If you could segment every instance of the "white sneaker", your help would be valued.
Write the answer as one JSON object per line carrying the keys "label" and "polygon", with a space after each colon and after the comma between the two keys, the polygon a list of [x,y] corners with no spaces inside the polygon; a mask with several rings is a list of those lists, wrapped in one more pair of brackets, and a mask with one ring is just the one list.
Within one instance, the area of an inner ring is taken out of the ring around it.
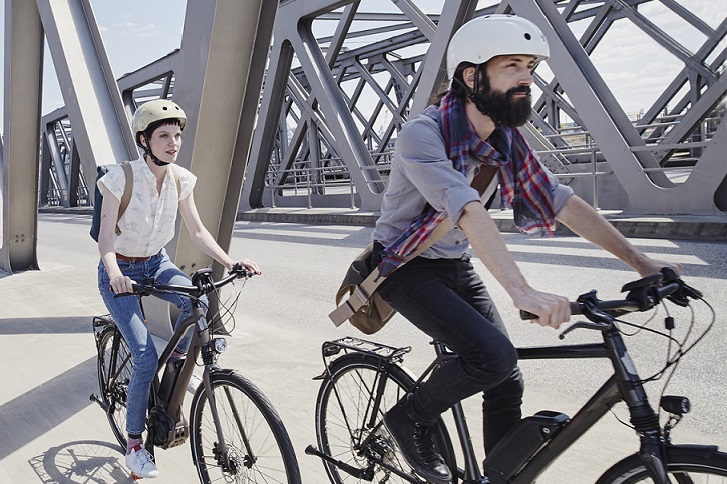
{"label": "white sneaker", "polygon": [[137,446],[125,455],[126,466],[131,470],[132,476],[135,480],[143,478],[155,478],[159,476],[159,472],[148,451],[141,446]]}

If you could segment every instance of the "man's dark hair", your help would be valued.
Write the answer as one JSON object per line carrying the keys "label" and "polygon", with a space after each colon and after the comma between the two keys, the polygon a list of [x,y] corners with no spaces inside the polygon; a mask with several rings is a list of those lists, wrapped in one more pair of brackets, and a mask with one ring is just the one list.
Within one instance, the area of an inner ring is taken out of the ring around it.
{"label": "man's dark hair", "polygon": [[477,68],[476,71],[480,77],[479,82],[479,87],[480,91],[487,91],[490,87],[488,78],[486,74],[485,67],[486,63],[478,65],[468,62],[461,62],[457,67],[452,77],[451,83],[447,81],[443,82],[436,94],[431,95],[429,102],[430,104],[439,105],[443,97],[450,91],[457,98],[461,101],[469,100],[470,94],[463,78],[463,72],[466,68],[471,67]]}
{"label": "man's dark hair", "polygon": [[[430,98],[430,104],[439,106],[443,97],[449,92],[464,105],[468,99],[475,105],[480,112],[490,117],[497,126],[518,127],[524,125],[531,117],[530,90],[528,86],[517,86],[510,89],[506,92],[492,91],[486,69],[487,62],[477,65],[467,62],[461,62],[455,70],[452,79],[447,89]],[[477,81],[474,85],[474,92],[469,89],[465,83],[462,72],[469,67],[474,67]],[[527,99],[516,100],[511,97],[518,92],[524,92],[528,94]]]}

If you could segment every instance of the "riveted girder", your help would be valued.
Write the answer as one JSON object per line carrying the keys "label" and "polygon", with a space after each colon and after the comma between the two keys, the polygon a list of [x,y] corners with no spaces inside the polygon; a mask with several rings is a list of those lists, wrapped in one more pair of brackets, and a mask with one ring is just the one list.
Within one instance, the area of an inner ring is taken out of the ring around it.
{"label": "riveted girder", "polygon": [[[658,2],[662,9],[680,18],[702,43],[698,49],[691,51],[641,11],[656,1],[514,0],[496,3],[443,1],[426,13],[412,1],[293,1],[281,2],[268,75],[261,103],[261,119],[254,136],[247,181],[243,191],[242,210],[267,206],[293,206],[378,208],[398,127],[412,115],[420,112],[444,79],[443,61],[447,40],[469,17],[491,13],[514,13],[533,20],[546,34],[553,50],[544,73],[539,67],[535,81],[540,96],[534,101],[533,129],[528,129],[528,138],[548,166],[579,191],[594,189],[591,198],[597,199],[597,183],[579,183],[568,173],[596,172],[626,195],[604,202],[629,213],[720,213],[727,202],[719,187],[727,174],[727,164],[712,165],[701,158],[715,145],[724,149],[716,130],[721,118],[719,102],[725,96],[725,18],[714,27],[673,0]],[[606,39],[614,26],[628,21],[660,49],[659,58],[683,67],[661,96],[636,120],[624,110],[591,58],[607,45]]]}
{"label": "riveted girder", "polygon": [[8,273],[37,268],[36,248],[38,167],[38,134],[40,130],[41,90],[43,49],[43,31],[38,11],[33,3],[21,0],[5,0],[5,91],[3,120],[5,131],[3,138],[2,177],[2,246],[0,252],[0,269]]}
{"label": "riveted girder", "polygon": [[[550,39],[553,56],[534,73],[533,124],[526,127],[527,138],[552,170],[595,204],[635,214],[709,214],[727,211],[727,165],[721,156],[727,148],[724,124],[727,21],[722,3],[712,4],[713,17],[704,19],[675,0],[509,0],[498,2],[447,0],[295,0],[253,3],[188,1],[183,45],[176,51],[115,81],[88,0],[6,0],[3,168],[3,270],[35,267],[35,208],[38,203],[71,206],[89,203],[87,174],[98,165],[137,157],[128,126],[129,115],[140,102],[161,96],[182,102],[190,117],[180,163],[202,174],[196,193],[203,217],[224,247],[239,209],[279,206],[378,209],[385,188],[396,135],[401,125],[427,105],[431,95],[447,86],[443,64],[448,38],[470,17],[492,13],[517,13],[537,23]],[[659,48],[658,60],[675,65],[673,78],[637,117],[625,111],[595,60],[617,27],[627,24],[640,33],[639,39]],[[42,43],[44,29],[67,106],[47,115],[39,125]],[[172,247],[188,270],[210,261],[183,239]],[[674,33],[661,20],[666,14],[682,23]],[[597,198],[602,183],[619,196]],[[41,131],[42,156],[39,161],[37,131]],[[683,32],[688,32],[693,41],[684,43]],[[270,34],[277,13],[273,43]]]}

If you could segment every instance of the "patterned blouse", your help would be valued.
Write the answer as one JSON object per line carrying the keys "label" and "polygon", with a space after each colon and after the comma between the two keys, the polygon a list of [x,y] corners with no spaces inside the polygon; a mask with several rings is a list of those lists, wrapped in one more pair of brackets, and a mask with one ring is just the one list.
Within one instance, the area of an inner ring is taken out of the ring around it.
{"label": "patterned blouse", "polygon": [[[125,212],[118,224],[121,234],[116,238],[114,251],[129,257],[149,257],[158,253],[174,236],[178,201],[186,198],[191,194],[198,178],[185,168],[173,164],[169,165],[160,194],[156,189],[156,178],[143,159],[138,159],[130,162],[133,174],[133,190],[131,199]],[[125,185],[125,176],[121,166],[116,166],[98,181],[99,188],[104,187],[120,200],[123,194]],[[179,195],[171,170],[177,170],[180,187]]]}

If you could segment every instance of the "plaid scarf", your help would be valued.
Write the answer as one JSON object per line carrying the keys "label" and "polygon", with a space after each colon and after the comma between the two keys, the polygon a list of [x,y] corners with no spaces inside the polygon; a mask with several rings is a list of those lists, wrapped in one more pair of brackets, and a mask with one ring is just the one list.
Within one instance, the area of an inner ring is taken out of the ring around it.
{"label": "plaid scarf", "polygon": [[[517,129],[498,127],[486,141],[481,140],[471,126],[460,101],[449,92],[440,102],[439,126],[444,138],[446,150],[455,170],[466,176],[471,155],[487,165],[499,167],[498,173],[503,207],[513,207],[515,225],[524,233],[539,236],[552,236],[555,228],[555,215],[548,176]],[[400,236],[384,250],[379,268],[382,275],[386,276],[397,267],[429,237],[435,227],[447,216],[446,212],[438,211],[428,205],[424,210]]]}

